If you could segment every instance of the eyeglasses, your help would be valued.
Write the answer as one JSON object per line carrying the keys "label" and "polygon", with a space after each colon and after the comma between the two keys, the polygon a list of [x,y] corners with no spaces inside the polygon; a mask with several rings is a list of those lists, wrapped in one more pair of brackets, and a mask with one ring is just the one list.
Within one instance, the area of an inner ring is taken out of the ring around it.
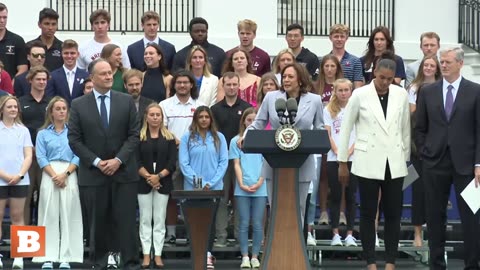
{"label": "eyeglasses", "polygon": [[33,53],[31,54],[33,58],[38,58],[39,57],[43,59],[47,56],[46,55],[41,53]]}
{"label": "eyeglasses", "polygon": [[190,84],[190,81],[176,81],[175,84],[181,85],[184,84],[182,85],[186,85]]}

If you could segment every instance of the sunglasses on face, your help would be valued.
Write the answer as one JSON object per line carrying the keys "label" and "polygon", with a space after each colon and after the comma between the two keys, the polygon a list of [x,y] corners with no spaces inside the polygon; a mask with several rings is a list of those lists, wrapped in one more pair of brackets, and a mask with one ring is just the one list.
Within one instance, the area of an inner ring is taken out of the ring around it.
{"label": "sunglasses on face", "polygon": [[33,53],[30,55],[34,58],[38,58],[39,57],[43,59],[47,56],[46,55],[41,53]]}

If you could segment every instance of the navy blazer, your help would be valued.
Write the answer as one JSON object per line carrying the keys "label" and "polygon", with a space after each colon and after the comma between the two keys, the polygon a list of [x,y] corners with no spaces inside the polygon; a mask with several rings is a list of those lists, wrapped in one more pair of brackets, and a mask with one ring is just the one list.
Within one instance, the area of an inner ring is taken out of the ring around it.
{"label": "navy blazer", "polygon": [[26,78],[28,71],[25,72],[18,75],[14,78],[14,93],[16,97],[20,97],[30,93],[31,89],[31,85],[29,81]]}
{"label": "navy blazer", "polygon": [[[144,42],[142,37],[142,39],[128,46],[127,51],[128,56],[130,61],[131,67],[137,69],[141,71],[145,71],[146,67],[144,61],[144,53],[145,47]],[[176,50],[174,45],[160,38],[159,37],[157,43],[161,47],[165,60],[165,64],[170,71],[173,63],[173,59],[176,53]]]}
{"label": "navy blazer", "polygon": [[83,87],[84,89],[83,81],[89,77],[89,73],[85,70],[77,67],[75,74],[74,85],[73,83],[72,95],[70,92],[66,75],[63,66],[51,72],[51,77],[47,85],[46,92],[47,96],[59,96],[67,100],[70,104],[73,99],[83,95]]}

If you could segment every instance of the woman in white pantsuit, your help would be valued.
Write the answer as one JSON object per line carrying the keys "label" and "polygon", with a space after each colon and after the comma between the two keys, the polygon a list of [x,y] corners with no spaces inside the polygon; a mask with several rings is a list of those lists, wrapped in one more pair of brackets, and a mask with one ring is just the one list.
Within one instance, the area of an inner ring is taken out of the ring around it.
{"label": "woman in white pantsuit", "polygon": [[[165,237],[165,222],[167,206],[169,195],[173,187],[172,176],[172,172],[175,171],[177,156],[177,149],[174,135],[167,130],[163,123],[163,114],[160,106],[156,103],[152,103],[145,109],[145,113],[142,128],[140,132],[139,159],[139,174],[142,178],[138,187],[138,196],[140,219],[140,238],[142,246],[143,256],[142,269],[149,269],[151,262],[151,249],[153,241],[154,253],[154,260],[155,268],[162,268],[164,265],[161,258]],[[153,220],[153,229],[152,226],[152,218]]]}
{"label": "woman in white pantsuit", "polygon": [[43,172],[40,190],[39,204],[38,225],[46,227],[46,250],[45,257],[34,257],[32,262],[44,262],[41,269],[53,269],[53,262],[60,262],[59,269],[70,269],[69,262],[83,262],[83,228],[76,170],[79,163],[79,158],[73,154],[69,146],[67,137],[68,129],[67,123],[69,110],[67,101],[59,97],[54,97],[48,104],[46,113],[45,122],[37,136],[36,145],[36,155],[39,165]]}

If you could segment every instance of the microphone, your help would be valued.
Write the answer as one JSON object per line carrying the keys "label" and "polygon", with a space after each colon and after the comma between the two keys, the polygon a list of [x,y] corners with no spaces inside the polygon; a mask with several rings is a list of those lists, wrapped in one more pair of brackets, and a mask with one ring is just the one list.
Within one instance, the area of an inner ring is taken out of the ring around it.
{"label": "microphone", "polygon": [[275,102],[275,111],[276,111],[278,116],[280,120],[280,124],[283,125],[284,125],[284,121],[282,120],[285,118],[284,114],[286,110],[287,105],[285,100],[280,98],[278,98]]}
{"label": "microphone", "polygon": [[292,126],[295,122],[295,118],[297,114],[298,109],[298,105],[296,99],[294,98],[290,98],[286,101],[286,105],[289,117],[289,121]]}

